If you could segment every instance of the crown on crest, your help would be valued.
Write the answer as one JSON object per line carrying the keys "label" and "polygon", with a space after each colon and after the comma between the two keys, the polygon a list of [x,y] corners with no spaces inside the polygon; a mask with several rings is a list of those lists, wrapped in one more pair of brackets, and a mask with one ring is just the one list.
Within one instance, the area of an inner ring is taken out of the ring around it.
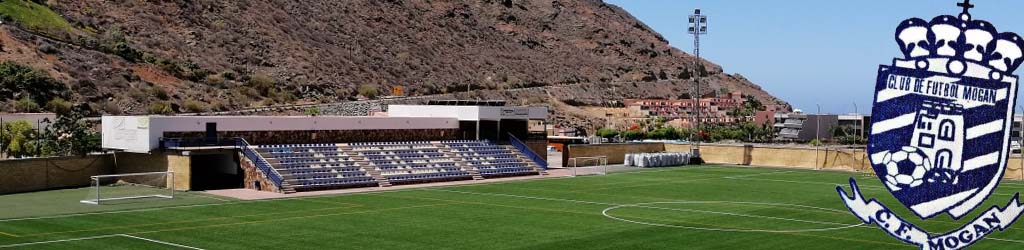
{"label": "crown on crest", "polygon": [[[915,66],[920,69],[938,70],[953,75],[964,75],[968,71],[984,71],[989,78],[998,80],[1007,75],[1011,75],[1024,61],[1024,39],[1014,33],[1007,32],[999,33],[991,23],[981,20],[973,20],[968,12],[969,8],[974,7],[968,3],[964,6],[964,12],[958,17],[947,15],[938,16],[929,21],[918,18],[912,18],[901,22],[896,31],[895,37],[906,60],[916,61]],[[937,62],[945,64],[945,68],[938,65],[931,65]]]}

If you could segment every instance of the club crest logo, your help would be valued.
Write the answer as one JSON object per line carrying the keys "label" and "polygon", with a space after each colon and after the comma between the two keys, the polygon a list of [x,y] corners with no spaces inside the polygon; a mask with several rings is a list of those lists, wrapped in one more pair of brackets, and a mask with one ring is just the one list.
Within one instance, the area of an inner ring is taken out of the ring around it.
{"label": "club crest logo", "polygon": [[[894,197],[917,216],[925,220],[946,214],[957,220],[961,220],[981,205],[996,189],[1004,175],[1009,154],[1009,139],[1018,85],[1018,77],[1012,73],[1024,62],[1024,39],[1013,33],[999,33],[991,23],[973,19],[969,13],[970,1],[957,4],[964,9],[959,16],[941,15],[929,21],[913,18],[900,22],[894,35],[904,57],[894,59],[892,65],[879,66],[868,146],[868,157],[877,176]],[[836,188],[849,209],[863,222],[876,225],[898,239],[925,249],[962,249],[997,231],[1005,230],[1020,216],[1024,208],[1017,194],[1003,209],[997,206],[981,213],[958,229],[942,234],[932,234],[902,219],[875,199],[865,200],[852,177],[850,195],[841,187]]]}

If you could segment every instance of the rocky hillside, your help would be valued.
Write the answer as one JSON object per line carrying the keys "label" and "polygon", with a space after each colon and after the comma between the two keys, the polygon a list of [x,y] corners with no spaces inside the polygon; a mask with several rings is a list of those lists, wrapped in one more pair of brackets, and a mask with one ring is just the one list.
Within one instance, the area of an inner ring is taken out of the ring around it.
{"label": "rocky hillside", "polygon": [[[53,1],[0,0],[4,23],[0,29],[0,59],[36,67],[68,85],[70,92],[66,99],[99,113],[166,113],[200,111],[219,111],[274,104],[330,102],[354,99],[358,94],[389,93],[393,86],[404,86],[408,95],[430,95],[459,92],[471,89],[481,94],[459,94],[465,97],[499,97],[523,103],[568,103],[574,105],[596,105],[623,98],[686,96],[696,73],[707,77],[705,90],[741,90],[768,104],[784,104],[741,76],[724,74],[720,66],[707,62],[696,63],[695,58],[668,45],[667,40],[620,8],[597,0],[472,0],[454,1],[408,0],[289,1],[281,0],[177,0],[151,1],[99,0]],[[517,95],[501,95],[501,90],[542,86],[580,86],[586,90],[527,91]],[[17,95],[0,96],[6,110],[14,109]],[[18,17],[24,11],[57,14],[50,16]]]}

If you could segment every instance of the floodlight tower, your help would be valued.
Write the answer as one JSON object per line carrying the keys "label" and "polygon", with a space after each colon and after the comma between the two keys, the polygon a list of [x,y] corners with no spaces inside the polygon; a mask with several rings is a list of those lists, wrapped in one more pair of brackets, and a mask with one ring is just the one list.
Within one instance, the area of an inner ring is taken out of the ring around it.
{"label": "floodlight tower", "polygon": [[701,10],[698,8],[694,10],[694,14],[689,16],[688,21],[688,33],[694,35],[694,54],[696,58],[694,72],[695,70],[695,85],[696,95],[692,97],[694,99],[696,111],[695,119],[697,138],[695,141],[691,139],[691,151],[696,157],[700,157],[700,145],[702,128],[701,130],[701,114],[702,110],[701,103],[702,95],[700,89],[700,80],[701,74],[700,69],[702,65],[700,54],[700,36],[707,34],[707,16],[701,14]]}

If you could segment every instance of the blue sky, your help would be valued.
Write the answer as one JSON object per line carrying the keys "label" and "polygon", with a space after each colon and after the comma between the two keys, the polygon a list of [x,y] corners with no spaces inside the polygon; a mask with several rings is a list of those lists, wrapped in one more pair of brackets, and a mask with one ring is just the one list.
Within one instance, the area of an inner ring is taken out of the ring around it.
{"label": "blue sky", "polygon": [[[961,12],[955,0],[868,0],[846,1],[773,0],[605,0],[625,9],[668,39],[673,46],[690,53],[693,46],[693,37],[685,32],[685,17],[695,8],[701,8],[704,14],[709,16],[709,34],[701,38],[701,56],[722,65],[727,73],[740,73],[772,94],[790,102],[796,108],[813,113],[819,103],[823,113],[852,113],[856,102],[861,113],[868,113],[873,99],[872,89],[879,64],[889,64],[893,58],[902,56],[894,39],[894,31],[900,21],[915,16],[929,21],[934,16],[946,14],[955,15]],[[1014,32],[1024,35],[1024,1],[1014,0],[971,1],[977,6],[971,11],[973,18],[991,21],[1000,32]],[[1023,70],[1014,73],[1020,75]]]}

